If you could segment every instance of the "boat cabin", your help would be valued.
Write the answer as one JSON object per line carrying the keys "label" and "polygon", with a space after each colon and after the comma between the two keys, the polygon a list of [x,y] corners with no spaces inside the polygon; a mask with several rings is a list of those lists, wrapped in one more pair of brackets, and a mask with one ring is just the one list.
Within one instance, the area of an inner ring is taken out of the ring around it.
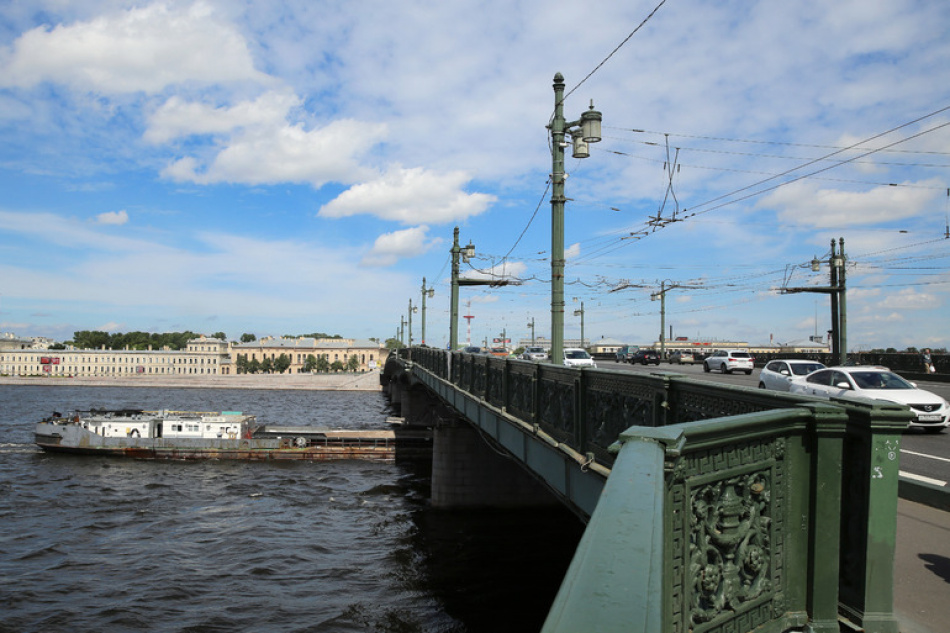
{"label": "boat cabin", "polygon": [[220,414],[189,416],[185,414],[167,417],[163,423],[162,436],[168,438],[234,439],[244,437],[248,430],[248,416],[244,416],[239,412],[224,412]]}

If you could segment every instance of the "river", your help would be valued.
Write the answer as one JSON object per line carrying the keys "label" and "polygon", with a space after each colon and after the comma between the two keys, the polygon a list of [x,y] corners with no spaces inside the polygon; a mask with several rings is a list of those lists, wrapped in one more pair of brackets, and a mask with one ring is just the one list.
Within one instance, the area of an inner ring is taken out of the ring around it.
{"label": "river", "polygon": [[32,444],[33,423],[52,412],[91,408],[125,408],[241,411],[257,415],[259,423],[363,429],[385,428],[387,401],[377,392],[354,392],[0,385],[0,633],[96,631],[100,633],[151,632],[441,632],[462,633],[539,631],[581,533],[581,524],[565,510],[446,512],[429,507],[430,466],[426,461],[246,462],[227,461],[175,462],[44,454]]}

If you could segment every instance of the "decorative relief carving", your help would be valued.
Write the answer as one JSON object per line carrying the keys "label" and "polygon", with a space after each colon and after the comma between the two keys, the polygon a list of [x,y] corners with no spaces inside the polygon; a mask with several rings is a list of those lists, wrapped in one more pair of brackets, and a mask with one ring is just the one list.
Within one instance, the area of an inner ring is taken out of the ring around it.
{"label": "decorative relief carving", "polygon": [[770,533],[771,515],[769,471],[760,471],[697,487],[691,491],[690,548],[689,576],[692,580],[689,617],[693,625],[710,621],[726,611],[737,611],[745,604],[771,590],[770,568],[771,558],[771,540]]}

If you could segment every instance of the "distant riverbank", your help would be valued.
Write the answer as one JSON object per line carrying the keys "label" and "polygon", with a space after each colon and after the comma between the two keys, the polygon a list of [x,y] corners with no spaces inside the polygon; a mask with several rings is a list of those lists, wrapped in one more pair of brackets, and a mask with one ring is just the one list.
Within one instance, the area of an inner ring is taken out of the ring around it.
{"label": "distant riverbank", "polygon": [[87,386],[91,387],[198,388],[295,390],[350,391],[377,391],[381,390],[378,369],[364,373],[314,374],[255,374],[221,375],[97,377],[34,377],[0,376],[0,385],[37,386]]}

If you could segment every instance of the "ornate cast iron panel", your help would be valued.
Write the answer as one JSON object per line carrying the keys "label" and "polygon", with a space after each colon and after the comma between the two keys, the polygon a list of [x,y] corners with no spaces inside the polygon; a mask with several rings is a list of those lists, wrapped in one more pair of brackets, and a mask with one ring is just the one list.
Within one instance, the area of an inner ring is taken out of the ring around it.
{"label": "ornate cast iron panel", "polygon": [[621,432],[632,426],[655,426],[654,402],[658,392],[648,384],[640,382],[634,383],[615,375],[594,375],[587,378],[585,394],[585,418],[582,422],[588,444],[582,450],[593,452],[599,463],[612,464],[615,457],[608,452],[607,448],[616,441]]}
{"label": "ornate cast iron panel", "polygon": [[674,463],[670,500],[674,510],[671,541],[673,628],[674,633],[722,633],[751,630],[770,622],[784,613],[784,550],[783,535],[786,528],[785,438],[773,438],[686,454]]}
{"label": "ornate cast iron panel", "polygon": [[537,379],[538,364],[513,363],[509,369],[508,384],[508,401],[506,405],[510,414],[528,423],[533,423],[535,415],[535,386]]}
{"label": "ornate cast iron panel", "polygon": [[486,368],[486,379],[487,383],[486,398],[489,403],[500,408],[505,405],[504,398],[504,381],[506,362],[495,358],[487,358],[488,362]]}
{"label": "ornate cast iron panel", "polygon": [[673,404],[672,419],[679,423],[751,413],[778,408],[785,405],[773,398],[770,403],[767,399],[751,398],[747,391],[724,392],[722,385],[713,385],[707,388],[694,382],[685,388],[676,382],[670,399]]}
{"label": "ornate cast iron panel", "polygon": [[541,371],[541,378],[538,386],[539,394],[540,424],[543,429],[559,441],[567,443],[572,446],[577,446],[576,409],[576,397],[579,386],[579,379],[577,370],[545,367]]}

